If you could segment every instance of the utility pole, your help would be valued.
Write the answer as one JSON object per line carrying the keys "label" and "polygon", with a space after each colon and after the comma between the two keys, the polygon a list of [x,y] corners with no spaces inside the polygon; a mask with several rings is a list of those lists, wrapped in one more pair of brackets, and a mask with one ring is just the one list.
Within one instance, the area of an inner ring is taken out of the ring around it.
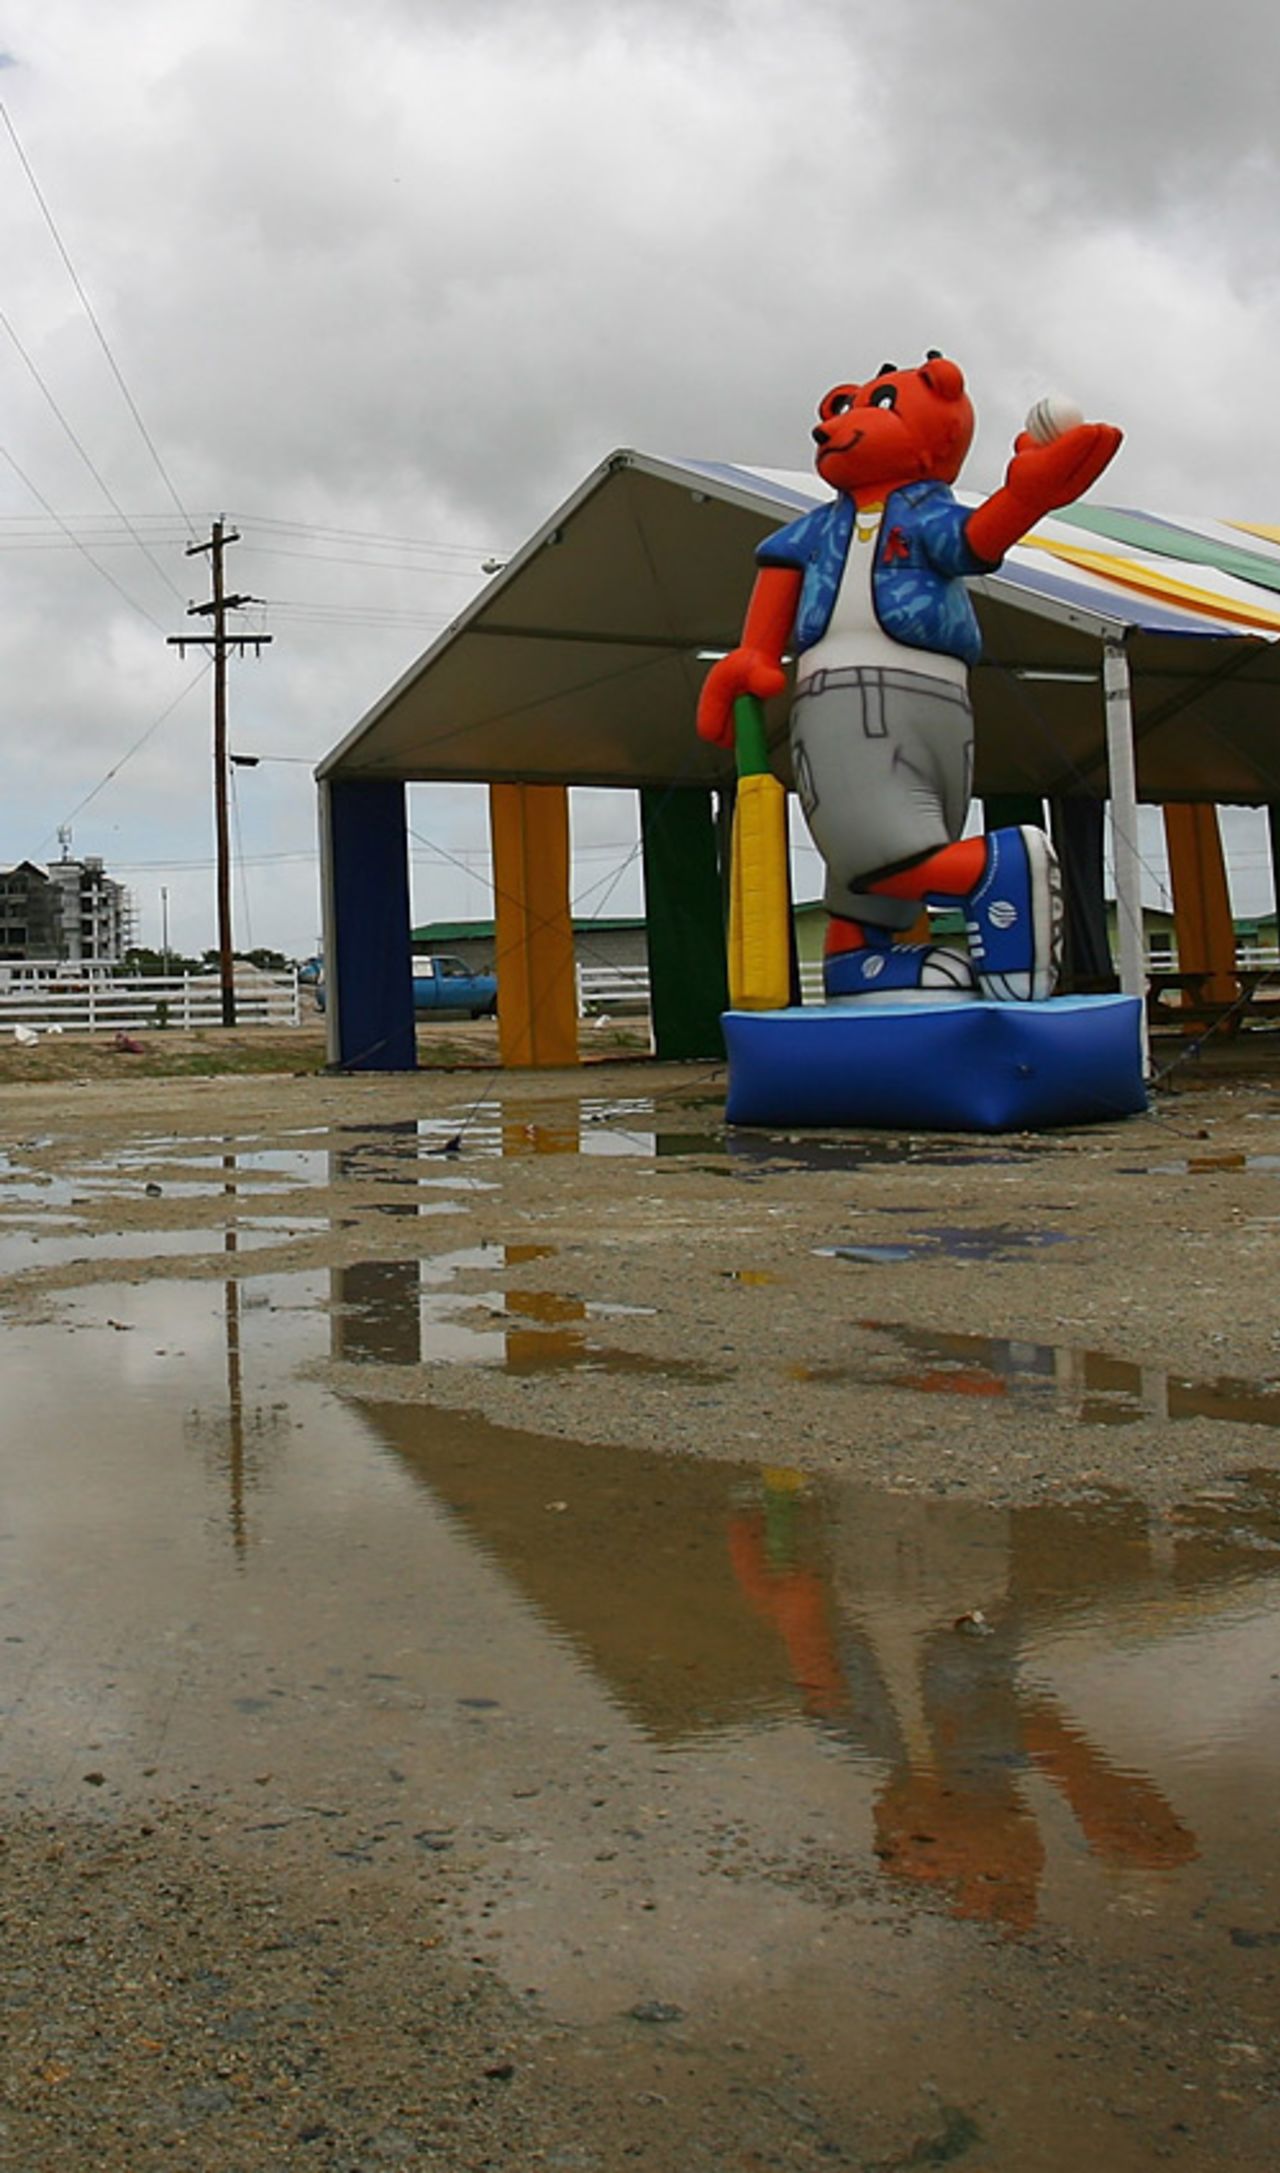
{"label": "utility pole", "polygon": [[208,602],[188,606],[188,615],[212,618],[213,634],[168,636],[168,642],[184,656],[189,645],[212,649],[214,674],[213,751],[218,945],[223,1027],[234,1027],[236,1015],[231,915],[231,877],[228,796],[226,665],[230,649],[242,656],[249,646],[259,656],[263,645],[271,643],[271,634],[227,634],[225,613],[262,600],[245,595],[226,595],[224,577],[224,551],[228,544],[239,540],[238,531],[227,531],[223,519],[212,521],[210,538],[204,543],[187,546],[187,557],[210,552],[212,597]]}

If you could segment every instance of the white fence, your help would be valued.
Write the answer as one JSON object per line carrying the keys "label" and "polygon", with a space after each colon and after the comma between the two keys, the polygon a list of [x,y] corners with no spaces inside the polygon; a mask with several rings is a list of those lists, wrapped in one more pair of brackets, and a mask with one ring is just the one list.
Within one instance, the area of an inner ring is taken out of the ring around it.
{"label": "white fence", "polygon": [[[579,1014],[587,1017],[603,1013],[648,1012],[650,1003],[649,975],[647,965],[636,964],[619,967],[578,967]],[[821,962],[803,963],[800,970],[803,1000],[812,1003],[821,1002],[823,995]]]}
{"label": "white fence", "polygon": [[[579,1011],[584,1017],[604,1013],[647,1012],[649,1008],[649,977],[646,965],[640,964],[623,967],[578,967]],[[823,1002],[823,970],[820,960],[800,962],[801,1001],[811,1004]],[[1243,970],[1275,970],[1280,976],[1280,951],[1241,947],[1237,954],[1237,965]],[[1154,952],[1147,958],[1147,971],[1176,970],[1176,955]]]}
{"label": "white fence", "polygon": [[650,1002],[649,977],[647,964],[611,967],[577,966],[579,1015],[584,1016],[625,1012],[648,1012]]}
{"label": "white fence", "polygon": [[[222,1009],[219,976],[203,975],[110,978],[99,976],[77,980],[62,975],[43,982],[0,982],[0,1035],[20,1026],[39,1032],[153,1031],[164,1028],[187,1029],[221,1025]],[[237,1026],[295,1026],[314,1011],[313,991],[301,988],[295,971],[276,974],[256,973],[236,980]],[[645,964],[613,967],[578,966],[578,1011],[584,1016],[643,1014],[650,1010],[649,973]],[[800,973],[803,1000],[810,1004],[822,1001],[822,964],[802,962]],[[1237,962],[1241,968],[1280,970],[1280,951],[1241,949]],[[1147,961],[1150,970],[1170,969],[1173,961],[1156,954]]]}
{"label": "white fence", "polygon": [[[0,982],[0,1034],[21,1027],[38,1032],[152,1031],[163,1028],[189,1029],[222,1024],[221,980],[215,975],[122,978],[86,977],[83,981],[61,976],[44,982]],[[301,1010],[296,972],[236,977],[236,1026],[288,1026],[300,1023]]]}

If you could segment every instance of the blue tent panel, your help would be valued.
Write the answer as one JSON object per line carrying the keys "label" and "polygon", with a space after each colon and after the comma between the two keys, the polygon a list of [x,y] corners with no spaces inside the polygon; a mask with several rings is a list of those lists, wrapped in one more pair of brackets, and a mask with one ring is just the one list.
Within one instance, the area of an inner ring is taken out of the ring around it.
{"label": "blue tent panel", "polygon": [[336,1017],[336,1060],[344,1069],[413,1071],[416,1065],[411,955],[405,788],[401,782],[332,779],[328,782],[328,867],[332,902],[327,979]]}

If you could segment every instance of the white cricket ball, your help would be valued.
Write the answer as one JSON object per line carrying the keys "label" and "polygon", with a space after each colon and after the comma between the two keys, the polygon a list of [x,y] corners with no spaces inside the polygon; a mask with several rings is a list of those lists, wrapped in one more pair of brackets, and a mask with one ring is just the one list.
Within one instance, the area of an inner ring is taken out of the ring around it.
{"label": "white cricket ball", "polygon": [[1048,444],[1084,421],[1083,412],[1074,400],[1060,393],[1049,393],[1033,404],[1026,418],[1026,430],[1038,443]]}

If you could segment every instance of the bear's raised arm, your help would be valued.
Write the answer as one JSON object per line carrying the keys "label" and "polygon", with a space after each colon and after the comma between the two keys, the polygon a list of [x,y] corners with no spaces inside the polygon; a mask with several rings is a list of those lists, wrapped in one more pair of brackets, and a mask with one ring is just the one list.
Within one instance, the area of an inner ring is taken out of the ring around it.
{"label": "bear's raised arm", "polygon": [[1079,423],[1045,443],[1025,431],[1018,436],[1003,485],[970,515],[965,527],[966,540],[976,556],[992,566],[1042,518],[1055,509],[1072,503],[1085,493],[1109,465],[1122,441],[1122,431],[1106,423]]}

